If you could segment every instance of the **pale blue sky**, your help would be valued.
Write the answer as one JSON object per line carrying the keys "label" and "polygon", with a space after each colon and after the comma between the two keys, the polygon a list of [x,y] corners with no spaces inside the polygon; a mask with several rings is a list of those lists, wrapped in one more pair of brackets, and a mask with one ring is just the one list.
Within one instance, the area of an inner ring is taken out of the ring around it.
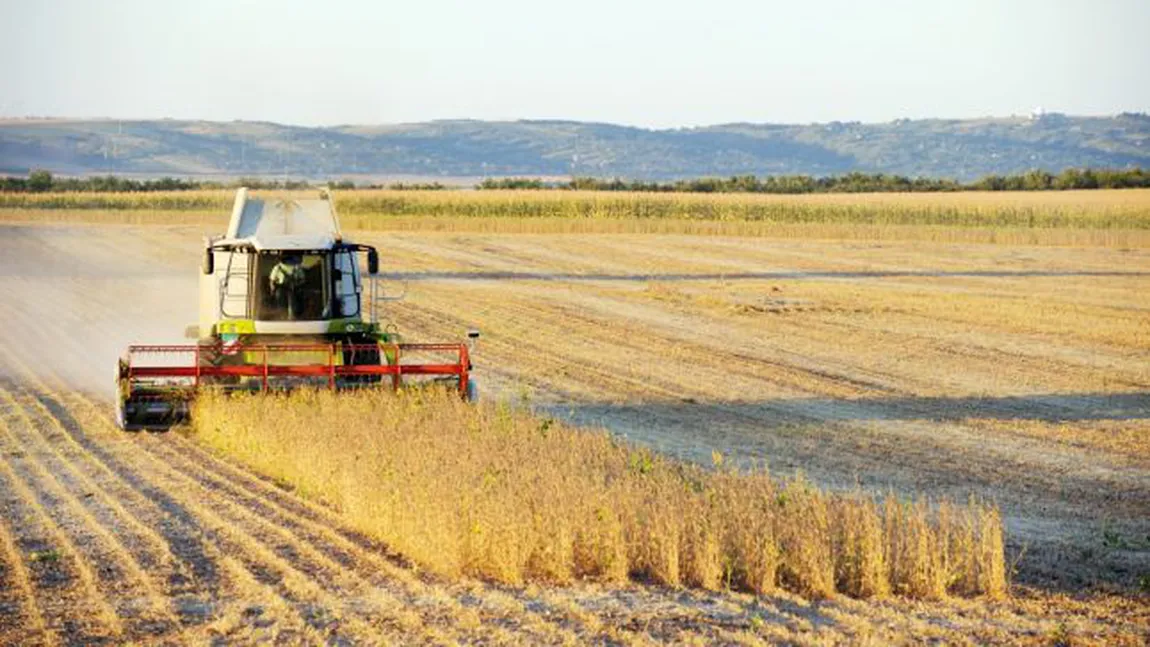
{"label": "pale blue sky", "polygon": [[308,125],[403,122],[447,118],[505,119],[554,118],[613,122],[652,127],[691,126],[735,121],[794,122],[1024,114],[1036,107],[1079,115],[1150,110],[1150,0],[790,1],[629,2],[625,0],[552,3],[515,0],[471,2],[272,1],[0,0],[0,114],[87,117],[253,119]]}

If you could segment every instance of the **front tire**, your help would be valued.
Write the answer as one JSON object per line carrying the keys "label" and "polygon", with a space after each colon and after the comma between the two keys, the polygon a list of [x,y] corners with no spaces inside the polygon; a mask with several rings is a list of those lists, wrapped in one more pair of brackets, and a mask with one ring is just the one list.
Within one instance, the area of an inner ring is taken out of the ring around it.
{"label": "front tire", "polygon": [[[387,358],[377,347],[373,349],[354,352],[345,348],[343,352],[343,360],[346,365],[368,365],[372,366],[389,363]],[[354,385],[376,384],[382,382],[383,376],[379,375],[359,375],[345,378],[347,384]],[[372,340],[353,338],[349,338],[345,343],[349,345],[362,346],[376,344]]]}

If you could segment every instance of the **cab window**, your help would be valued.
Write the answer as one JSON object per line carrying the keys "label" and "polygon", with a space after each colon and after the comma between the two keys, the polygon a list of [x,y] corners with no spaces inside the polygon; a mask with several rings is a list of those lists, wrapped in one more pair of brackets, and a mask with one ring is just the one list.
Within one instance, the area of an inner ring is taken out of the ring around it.
{"label": "cab window", "polygon": [[331,319],[331,272],[328,261],[329,255],[324,252],[259,252],[254,277],[256,300],[255,319],[269,321],[302,321]]}

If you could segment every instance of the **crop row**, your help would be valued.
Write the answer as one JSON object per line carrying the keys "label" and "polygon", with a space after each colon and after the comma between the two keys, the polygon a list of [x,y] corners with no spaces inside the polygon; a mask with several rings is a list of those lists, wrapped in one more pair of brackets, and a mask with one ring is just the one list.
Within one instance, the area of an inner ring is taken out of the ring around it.
{"label": "crop row", "polygon": [[415,390],[397,394],[305,392],[288,395],[200,398],[195,409],[195,432],[202,441],[306,495],[331,503],[353,524],[423,566],[447,576],[469,575],[500,582],[596,580],[614,584],[632,579],[711,589],[731,587],[764,594],[782,588],[815,598],[841,593],[862,597],[892,594],[935,599],[949,594],[1002,596],[1006,588],[1002,525],[997,510],[976,502],[960,505],[902,501],[891,496],[881,501],[863,493],[829,494],[800,479],[779,481],[763,470],[742,472],[723,467],[723,456],[714,454],[714,471],[674,460],[601,432],[575,428],[498,404],[471,405],[442,390]]}

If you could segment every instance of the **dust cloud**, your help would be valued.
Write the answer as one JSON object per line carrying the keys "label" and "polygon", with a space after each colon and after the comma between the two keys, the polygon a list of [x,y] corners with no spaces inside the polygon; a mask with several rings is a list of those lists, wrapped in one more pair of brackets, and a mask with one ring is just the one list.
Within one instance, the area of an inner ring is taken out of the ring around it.
{"label": "dust cloud", "polygon": [[4,225],[0,229],[0,377],[19,381],[28,371],[50,384],[60,379],[68,386],[108,400],[112,397],[115,362],[131,343],[184,343],[184,328],[197,320],[197,257],[201,233],[188,228],[139,228],[131,226],[36,226]]}

